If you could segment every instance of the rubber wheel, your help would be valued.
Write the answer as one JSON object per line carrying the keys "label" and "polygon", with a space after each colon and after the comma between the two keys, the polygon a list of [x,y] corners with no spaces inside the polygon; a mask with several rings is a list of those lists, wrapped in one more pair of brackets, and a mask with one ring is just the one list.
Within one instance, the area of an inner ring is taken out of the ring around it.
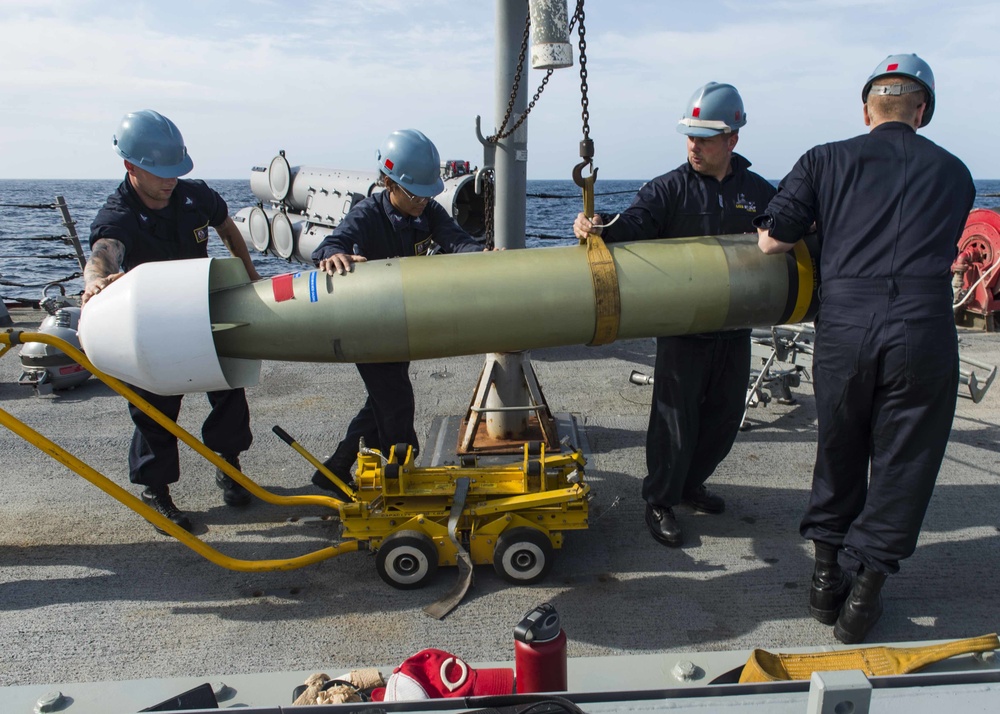
{"label": "rubber wheel", "polygon": [[528,456],[537,456],[541,454],[542,448],[542,442],[538,441],[532,441],[528,443]]}
{"label": "rubber wheel", "polygon": [[395,461],[401,465],[405,462],[409,445],[405,442],[401,442],[394,445]]}
{"label": "rubber wheel", "polygon": [[525,585],[538,582],[550,571],[553,559],[554,549],[547,535],[536,529],[528,527],[517,527],[505,531],[499,536],[493,557],[494,570],[502,577],[512,583]]}
{"label": "rubber wheel", "polygon": [[413,530],[402,530],[394,533],[384,539],[376,554],[376,568],[379,575],[386,583],[395,588],[403,590],[416,589],[425,585],[436,572],[438,565],[438,555],[437,550],[431,538],[424,534]]}

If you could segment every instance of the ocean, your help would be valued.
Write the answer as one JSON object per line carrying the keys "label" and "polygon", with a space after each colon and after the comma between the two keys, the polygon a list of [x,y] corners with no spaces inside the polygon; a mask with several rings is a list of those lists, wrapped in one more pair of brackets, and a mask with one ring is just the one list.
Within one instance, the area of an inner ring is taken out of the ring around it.
{"label": "ocean", "polygon": [[[37,301],[42,295],[43,286],[59,280],[69,295],[79,294],[83,288],[81,272],[72,247],[55,238],[66,235],[59,212],[50,208],[26,208],[21,206],[51,206],[58,195],[64,198],[87,256],[90,224],[105,199],[118,186],[119,180],[0,180],[0,296],[7,302]],[[574,244],[571,225],[582,204],[579,188],[570,180],[544,181],[536,180],[527,182],[526,245],[530,248]],[[595,203],[599,213],[617,213],[627,207],[644,180],[609,180],[597,182]],[[242,207],[257,205],[247,179],[207,181],[227,202],[232,216]],[[976,207],[1000,209],[1000,180],[976,180],[977,194]],[[280,258],[251,251],[259,273],[264,276],[280,274],[297,265]],[[228,253],[213,232],[209,253],[216,257],[226,257]]]}

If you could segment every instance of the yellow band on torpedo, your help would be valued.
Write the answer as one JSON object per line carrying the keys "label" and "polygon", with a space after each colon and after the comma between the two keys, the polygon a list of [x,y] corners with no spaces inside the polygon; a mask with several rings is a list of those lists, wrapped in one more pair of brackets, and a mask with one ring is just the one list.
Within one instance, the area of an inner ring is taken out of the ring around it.
{"label": "yellow band on torpedo", "polygon": [[597,346],[611,343],[616,339],[620,322],[620,292],[613,258],[601,237],[591,233],[587,239],[587,256],[594,288],[595,306],[596,311],[595,330],[592,341],[588,345]]}
{"label": "yellow band on torpedo", "polygon": [[804,241],[800,240],[793,245],[793,253],[796,262],[798,277],[798,288],[795,305],[787,324],[794,324],[800,322],[805,316],[811,304],[815,286],[814,279],[814,268],[809,251]]}

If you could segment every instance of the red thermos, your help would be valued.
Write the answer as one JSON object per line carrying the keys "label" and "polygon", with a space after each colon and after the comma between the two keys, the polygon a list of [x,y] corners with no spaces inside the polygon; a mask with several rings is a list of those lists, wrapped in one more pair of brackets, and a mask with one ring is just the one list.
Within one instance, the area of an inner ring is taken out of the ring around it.
{"label": "red thermos", "polygon": [[559,615],[551,604],[546,603],[529,612],[514,629],[516,692],[523,693],[567,691],[567,669],[566,636],[560,625]]}

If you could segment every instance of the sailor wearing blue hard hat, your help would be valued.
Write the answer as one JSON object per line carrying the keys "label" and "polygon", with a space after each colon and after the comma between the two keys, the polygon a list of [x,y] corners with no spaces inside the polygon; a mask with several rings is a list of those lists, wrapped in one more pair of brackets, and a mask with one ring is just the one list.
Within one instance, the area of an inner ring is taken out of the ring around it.
{"label": "sailor wearing blue hard hat", "polygon": [[[241,234],[230,217],[224,199],[202,181],[178,179],[192,170],[193,163],[180,132],[172,121],[154,110],[140,110],[124,115],[113,137],[113,149],[123,160],[127,175],[97,214],[90,229],[91,254],[84,271],[84,305],[126,271],[148,262],[207,257],[209,227],[214,228],[232,254],[241,259],[250,279],[260,279]],[[191,531],[192,521],[173,503],[168,487],[179,479],[178,439],[135,405],[129,407],[135,427],[129,454],[130,481],[144,486],[141,500],[178,526]],[[243,388],[208,393],[212,410],[202,429],[204,443],[239,470],[239,456],[252,442],[248,408]],[[217,468],[216,479],[226,505],[241,506],[251,502],[250,492]],[[182,400],[181,395],[160,395],[132,386],[137,393],[170,418],[177,420]]]}
{"label": "sailor wearing blue hard hat", "polygon": [[818,443],[810,500],[799,532],[814,543],[815,560],[809,598],[810,613],[822,623],[833,625],[835,638],[850,645],[864,640],[882,615],[882,589],[888,575],[899,572],[901,561],[913,554],[949,438],[959,379],[957,337],[952,306],[951,267],[976,191],[969,171],[959,159],[916,132],[931,121],[935,106],[935,81],[929,65],[915,54],[892,54],[878,64],[862,87],[863,118],[870,131],[862,136],[815,147],[804,154],[783,181],[765,216],[757,221],[760,248],[767,253],[787,252],[815,223],[820,244],[820,306],[814,350],[814,386],[817,407]]}
{"label": "sailor wearing blue hard hat", "polygon": [[[739,330],[680,337],[658,337],[651,407],[646,439],[647,471],[642,483],[646,526],[655,541],[671,547],[681,546],[685,540],[673,508],[681,503],[700,513],[722,514],[726,501],[704,485],[733,447],[743,417],[750,370],[750,330]],[[646,183],[639,191],[631,206],[609,225],[599,213],[591,219],[581,213],[573,224],[574,232],[580,240],[597,231],[609,242],[744,233],[752,231],[752,219],[765,208],[776,190],[764,178],[749,170],[750,161],[733,152],[747,120],[742,97],[732,84],[709,82],[691,94],[676,130],[686,136],[687,161],[679,167]]]}
{"label": "sailor wearing blue hard hat", "polygon": [[[483,251],[483,246],[461,228],[446,208],[432,199],[444,190],[439,152],[428,136],[415,129],[401,129],[388,134],[375,155],[383,189],[354,205],[333,231],[313,252],[312,259],[320,269],[331,275],[349,273],[356,262],[426,255],[439,251],[449,253]],[[414,425],[415,406],[408,362],[356,364],[367,391],[366,403],[351,422],[333,454],[325,462],[325,466],[345,483],[351,482],[351,469],[357,457],[360,441],[388,456],[390,448],[399,443],[409,444],[418,452],[419,442]],[[318,470],[312,476],[313,484],[344,497],[334,483]]]}

